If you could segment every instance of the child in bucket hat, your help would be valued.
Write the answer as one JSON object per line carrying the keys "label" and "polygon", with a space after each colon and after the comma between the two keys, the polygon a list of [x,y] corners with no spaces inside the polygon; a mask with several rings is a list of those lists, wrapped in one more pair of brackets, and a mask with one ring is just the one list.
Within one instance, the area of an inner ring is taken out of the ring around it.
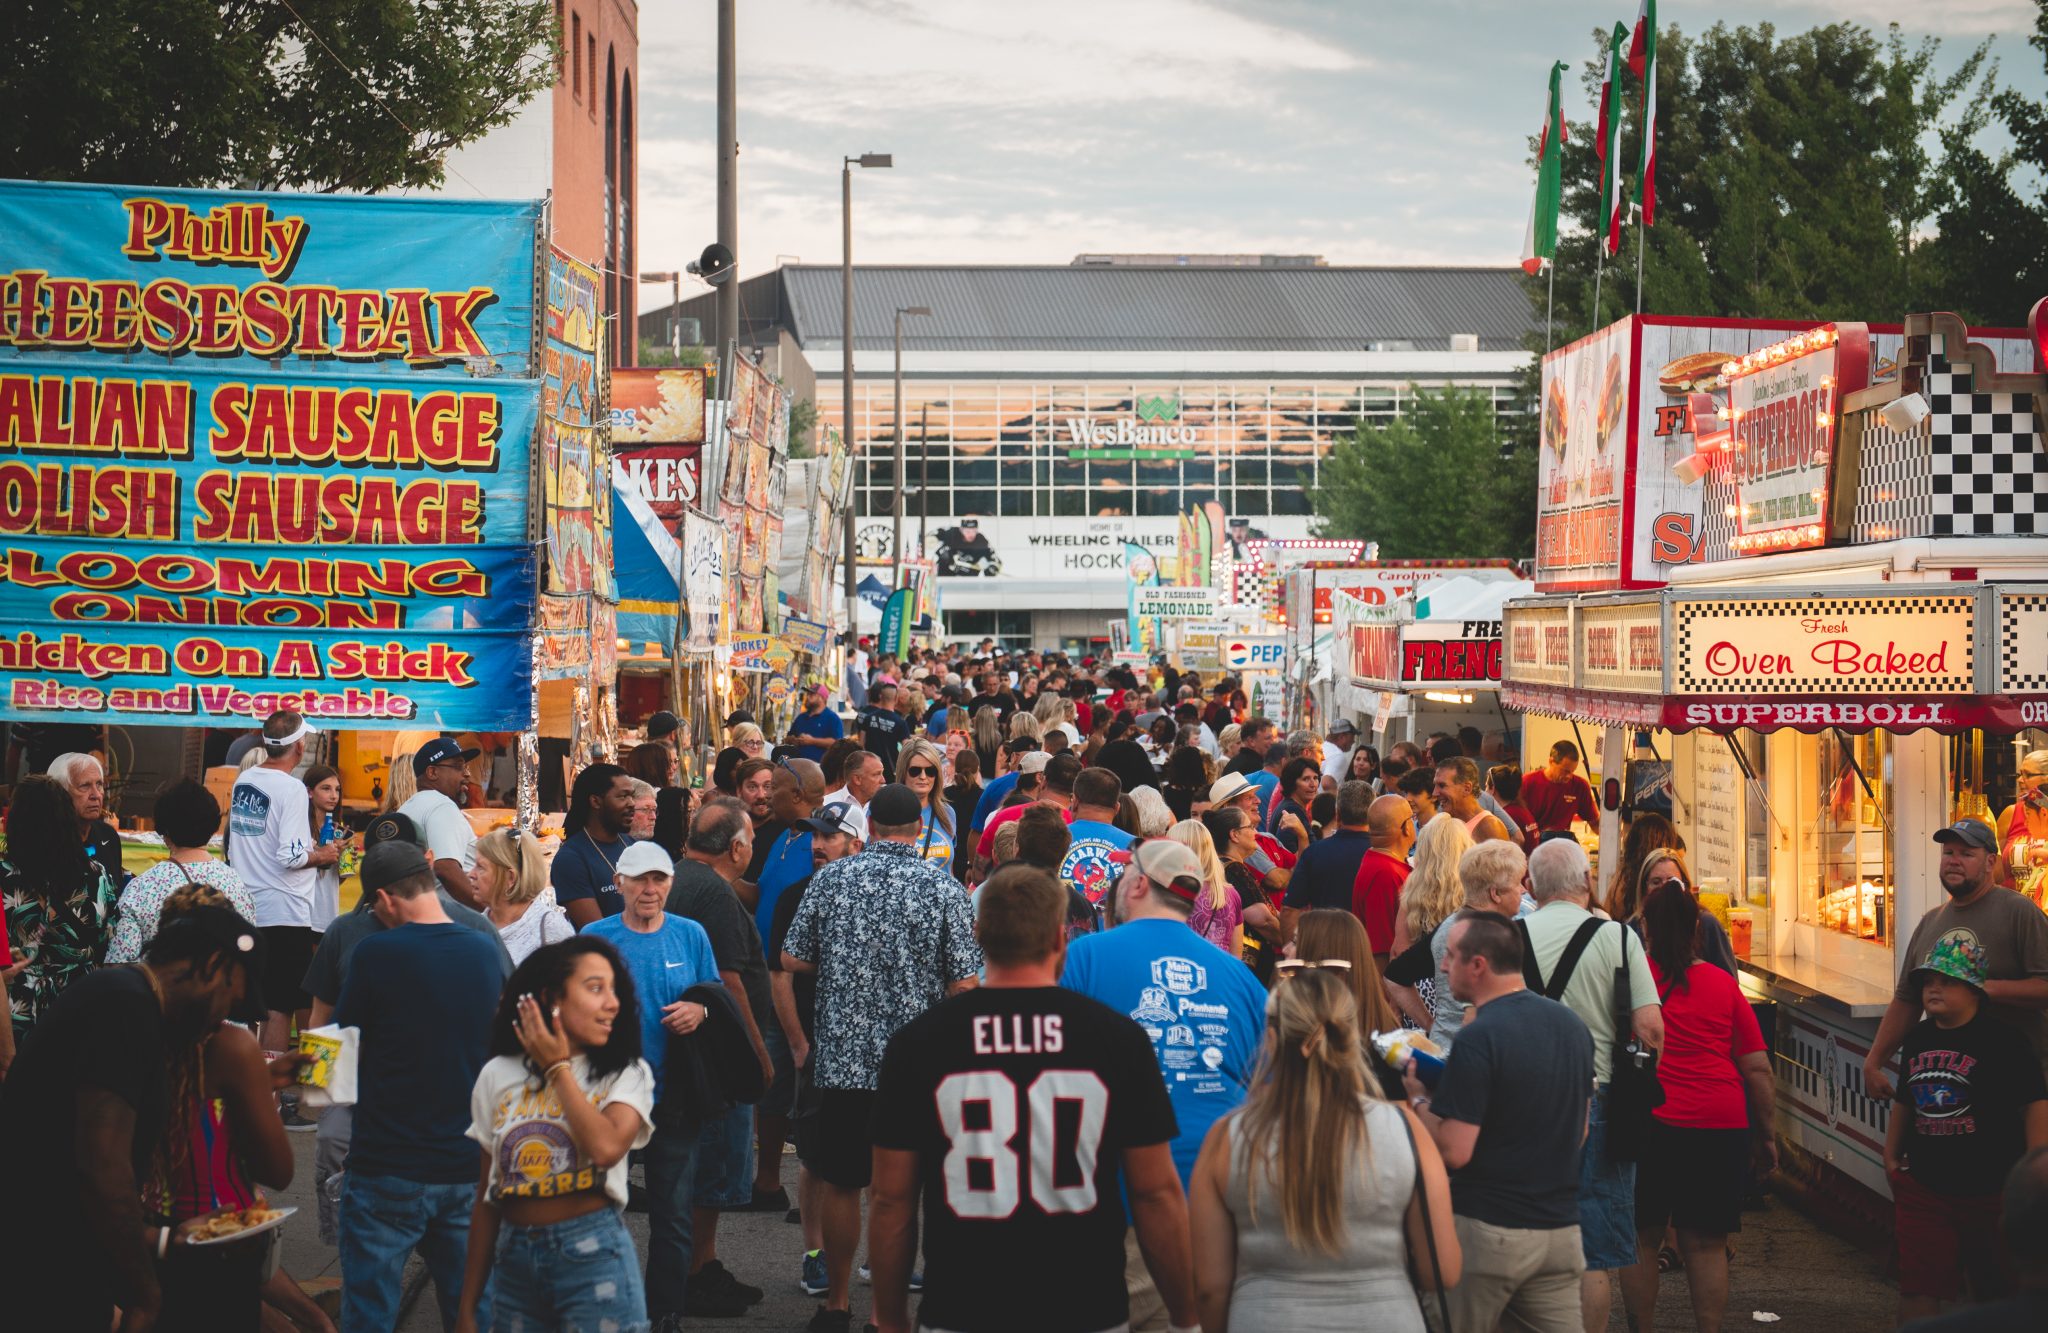
{"label": "child in bucket hat", "polygon": [[1900,1321],[1937,1314],[1942,1301],[1963,1297],[1982,1302],[2007,1294],[2013,1278],[1997,1233],[2000,1199],[2005,1173],[2029,1148],[2048,1141],[2048,1090],[2028,1037],[1985,1011],[1986,951],[1972,930],[1957,928],[1938,937],[1912,974],[1926,1018],[1907,1034],[1900,1051],[1900,1075],[1885,1142],[1885,1166],[1893,1194],[1899,1251]]}

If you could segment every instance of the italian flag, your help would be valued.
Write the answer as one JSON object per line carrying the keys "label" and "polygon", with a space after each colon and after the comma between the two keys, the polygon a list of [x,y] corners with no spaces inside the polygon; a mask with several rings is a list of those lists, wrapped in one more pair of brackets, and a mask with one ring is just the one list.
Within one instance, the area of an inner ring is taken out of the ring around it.
{"label": "italian flag", "polygon": [[1560,81],[1566,66],[1564,62],[1556,62],[1550,71],[1547,109],[1537,148],[1538,171],[1537,186],[1525,234],[1521,265],[1525,272],[1535,276],[1554,258],[1561,191],[1562,146],[1568,137],[1561,107]]}
{"label": "italian flag", "polygon": [[1621,72],[1624,44],[1629,38],[1629,29],[1617,21],[1611,35],[1608,71],[1602,87],[1596,146],[1597,155],[1602,165],[1601,192],[1601,216],[1604,221],[1606,255],[1618,254],[1623,219],[1626,206],[1620,171],[1619,150],[1620,117],[1622,108]]}
{"label": "italian flag", "polygon": [[1653,223],[1655,191],[1656,91],[1656,63],[1657,21],[1655,0],[1642,0],[1627,57],[1630,69],[1641,83],[1641,138],[1638,173],[1638,198],[1642,209],[1641,224],[1646,227]]}

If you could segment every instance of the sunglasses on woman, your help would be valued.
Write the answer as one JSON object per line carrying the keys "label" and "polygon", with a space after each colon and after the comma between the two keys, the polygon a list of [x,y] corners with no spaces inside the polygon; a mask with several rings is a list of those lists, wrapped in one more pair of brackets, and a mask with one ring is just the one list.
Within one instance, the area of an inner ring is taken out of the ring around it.
{"label": "sunglasses on woman", "polygon": [[936,778],[939,773],[938,768],[930,765],[911,765],[906,771],[908,777],[929,777]]}
{"label": "sunglasses on woman", "polygon": [[1352,969],[1352,961],[1345,959],[1332,958],[1317,960],[1293,959],[1281,959],[1276,964],[1276,974],[1284,977],[1306,969],[1336,969],[1348,971]]}

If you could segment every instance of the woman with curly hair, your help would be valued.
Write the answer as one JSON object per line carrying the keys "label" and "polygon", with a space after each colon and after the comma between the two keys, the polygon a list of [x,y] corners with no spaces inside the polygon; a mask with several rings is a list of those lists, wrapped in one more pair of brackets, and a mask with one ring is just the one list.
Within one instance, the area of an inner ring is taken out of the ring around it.
{"label": "woman with curly hair", "polygon": [[1426,939],[1443,920],[1463,906],[1464,892],[1458,873],[1459,860],[1474,843],[1463,822],[1441,812],[1423,825],[1416,843],[1411,872],[1403,887],[1391,957],[1400,957],[1414,941]]}
{"label": "woman with curly hair", "polygon": [[[489,1039],[490,1056],[472,1089],[470,1134],[484,1153],[470,1223],[458,1329],[473,1332],[483,1287],[493,1280],[492,1328],[646,1327],[646,1299],[634,1241],[624,1225],[629,1151],[646,1146],[652,1135],[653,1075],[642,1054],[643,1030],[633,978],[613,946],[598,937],[582,935],[535,950],[507,980]],[[693,1031],[705,1020],[705,1006],[687,1001],[675,1004],[677,1031]],[[551,1168],[536,1174],[530,1165],[538,1159]]]}

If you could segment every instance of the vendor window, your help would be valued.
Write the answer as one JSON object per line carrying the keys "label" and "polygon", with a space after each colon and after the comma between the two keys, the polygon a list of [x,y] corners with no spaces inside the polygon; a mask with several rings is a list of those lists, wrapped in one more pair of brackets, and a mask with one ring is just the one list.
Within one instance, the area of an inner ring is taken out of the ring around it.
{"label": "vendor window", "polygon": [[1798,777],[1801,874],[1797,910],[1800,921],[1837,934],[1889,945],[1893,935],[1893,918],[1891,738],[1881,731],[1854,735],[1833,731],[1799,739]]}
{"label": "vendor window", "polygon": [[1950,819],[1975,818],[1994,825],[2011,886],[2048,909],[2048,731],[2032,729],[2013,735],[1970,732],[1949,738],[1947,759],[1950,776]]}

